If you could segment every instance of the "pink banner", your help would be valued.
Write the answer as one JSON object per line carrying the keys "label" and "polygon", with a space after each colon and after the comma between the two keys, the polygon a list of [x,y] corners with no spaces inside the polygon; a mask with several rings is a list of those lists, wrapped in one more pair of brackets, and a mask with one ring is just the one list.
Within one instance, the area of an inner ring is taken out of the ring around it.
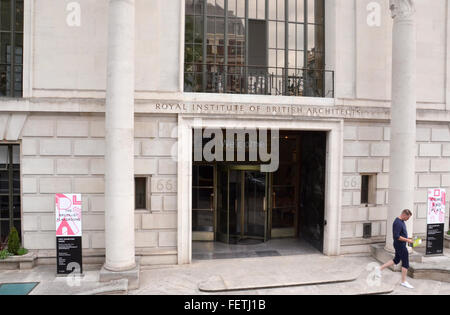
{"label": "pink banner", "polygon": [[82,236],[82,226],[81,228],[82,220],[82,209],[81,194],[55,194],[56,218],[56,236]]}
{"label": "pink banner", "polygon": [[446,193],[445,189],[429,189],[428,194],[428,207],[427,220],[427,224],[445,224],[445,217],[446,197]]}

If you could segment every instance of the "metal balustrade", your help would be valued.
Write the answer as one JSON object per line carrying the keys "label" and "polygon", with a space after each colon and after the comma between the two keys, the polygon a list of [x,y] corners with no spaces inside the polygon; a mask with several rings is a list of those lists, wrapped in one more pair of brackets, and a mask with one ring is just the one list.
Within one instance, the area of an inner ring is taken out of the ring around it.
{"label": "metal balustrade", "polygon": [[314,69],[282,68],[258,66],[250,66],[234,65],[190,63],[185,65],[185,75],[184,80],[185,92],[215,93],[238,94],[267,95],[299,96],[310,97],[321,97],[334,98],[334,71]]}

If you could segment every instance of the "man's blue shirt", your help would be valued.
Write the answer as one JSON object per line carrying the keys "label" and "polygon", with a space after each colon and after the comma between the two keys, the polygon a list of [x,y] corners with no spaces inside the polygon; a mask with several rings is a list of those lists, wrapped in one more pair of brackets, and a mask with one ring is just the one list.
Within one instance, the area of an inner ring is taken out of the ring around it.
{"label": "man's blue shirt", "polygon": [[398,218],[397,217],[394,221],[393,225],[393,229],[394,247],[396,247],[406,245],[406,243],[404,242],[399,241],[399,237],[401,236],[405,238],[409,237],[408,236],[405,222],[402,220]]}

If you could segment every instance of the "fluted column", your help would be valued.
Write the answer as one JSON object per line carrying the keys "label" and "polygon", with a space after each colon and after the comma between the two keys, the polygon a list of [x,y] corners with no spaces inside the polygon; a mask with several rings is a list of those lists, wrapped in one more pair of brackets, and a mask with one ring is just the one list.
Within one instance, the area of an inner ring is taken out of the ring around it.
{"label": "fluted column", "polygon": [[[392,73],[391,135],[390,150],[389,187],[389,206],[388,210],[386,247],[387,251],[393,251],[392,226],[394,219],[399,216],[402,210],[407,209],[414,210],[415,170],[416,146],[416,28],[414,0],[391,0],[391,10],[394,21],[393,28]],[[407,223],[408,233],[411,238],[413,230],[413,217]]]}
{"label": "fluted column", "polygon": [[106,262],[104,267],[110,271],[123,271],[133,269],[135,265],[134,205],[134,103],[135,61],[134,57],[135,43],[135,0],[109,0],[109,8],[107,78],[106,118],[105,190],[105,232]]}

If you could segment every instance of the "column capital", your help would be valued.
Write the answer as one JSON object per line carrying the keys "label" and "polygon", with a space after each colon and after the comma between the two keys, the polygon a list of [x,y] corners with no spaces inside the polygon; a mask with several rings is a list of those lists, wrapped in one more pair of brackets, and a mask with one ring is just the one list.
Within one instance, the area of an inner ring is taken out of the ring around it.
{"label": "column capital", "polygon": [[400,18],[407,18],[412,17],[415,13],[415,0],[390,0],[390,5],[391,15],[393,19]]}

